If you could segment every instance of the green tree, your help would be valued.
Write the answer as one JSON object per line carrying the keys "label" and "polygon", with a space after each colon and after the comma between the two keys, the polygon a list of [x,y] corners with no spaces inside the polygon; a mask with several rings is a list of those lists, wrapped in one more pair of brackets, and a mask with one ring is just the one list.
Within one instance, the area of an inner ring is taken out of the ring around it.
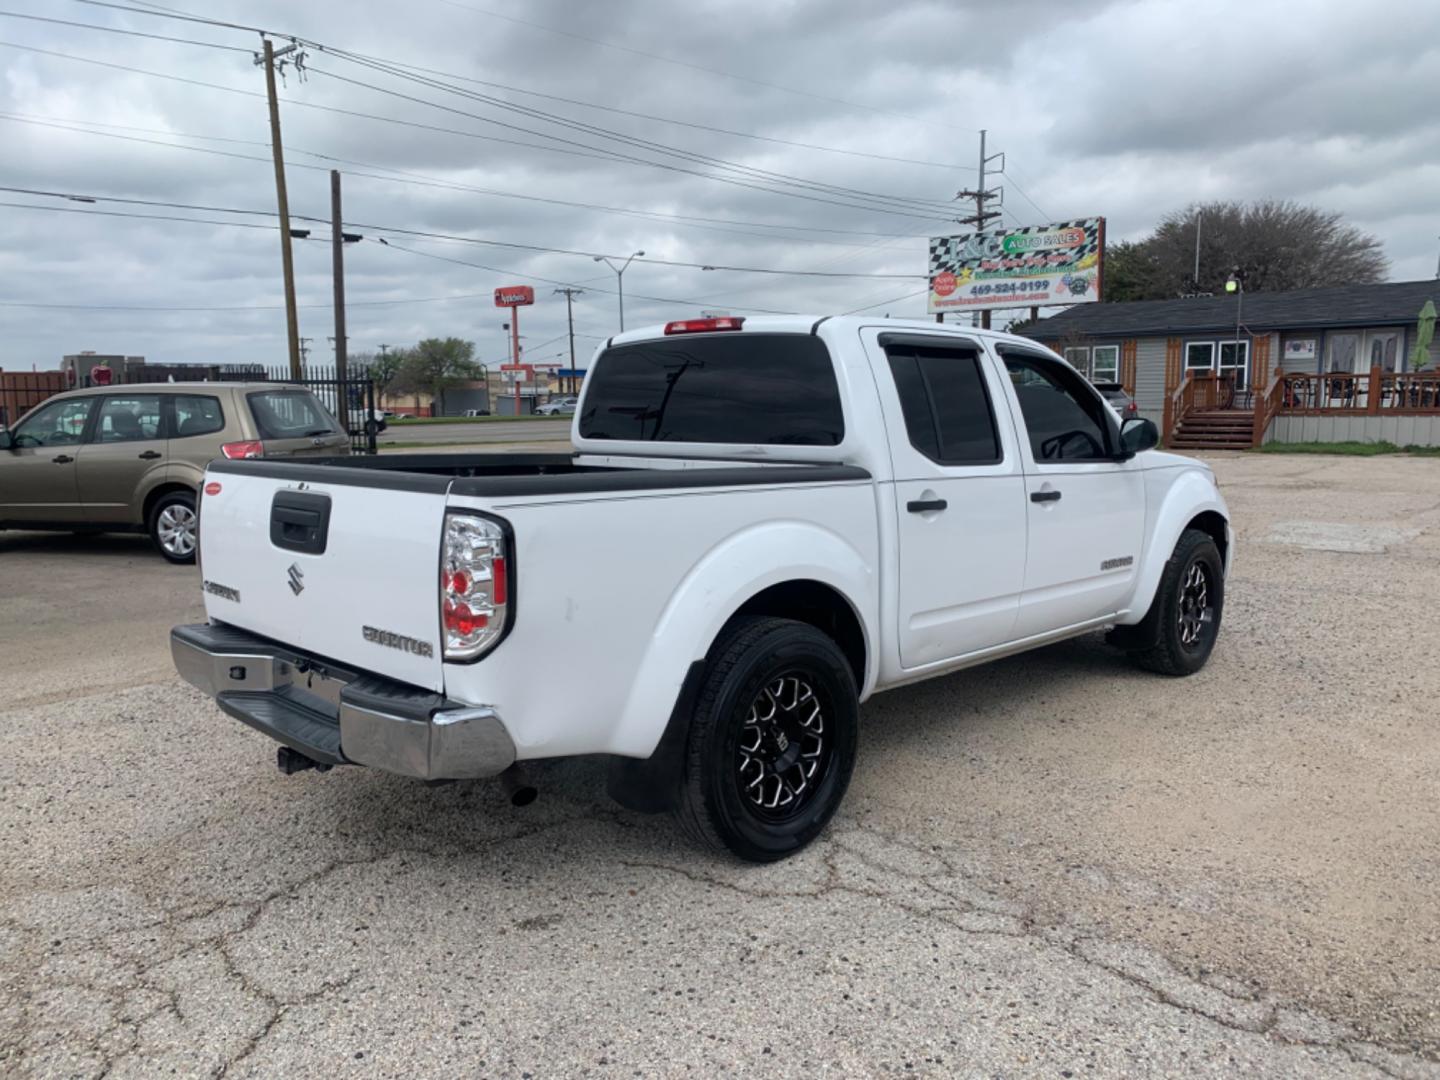
{"label": "green tree", "polygon": [[1155,271],[1146,243],[1122,240],[1106,244],[1103,283],[1103,299],[1108,302],[1120,302],[1156,298],[1152,294]]}
{"label": "green tree", "polygon": [[358,373],[362,370],[375,384],[377,397],[382,396],[390,389],[399,372],[404,360],[404,352],[397,351],[379,355],[373,354],[360,354],[352,358],[352,367]]}
{"label": "green tree", "polygon": [[[1173,298],[1193,292],[1221,293],[1230,274],[1237,266],[1246,272],[1246,291],[1276,291],[1383,281],[1388,265],[1379,239],[1344,221],[1341,214],[1285,200],[1263,200],[1255,202],[1221,201],[1197,204],[1167,214],[1150,235],[1136,242],[1121,241],[1107,246],[1104,291],[1106,301]],[[1200,239],[1199,280],[1194,281],[1197,227]]]}
{"label": "green tree", "polygon": [[463,382],[481,377],[481,367],[475,360],[475,346],[473,342],[453,337],[425,339],[403,352],[398,370],[390,387],[396,393],[428,393],[437,404],[442,401],[445,390]]}

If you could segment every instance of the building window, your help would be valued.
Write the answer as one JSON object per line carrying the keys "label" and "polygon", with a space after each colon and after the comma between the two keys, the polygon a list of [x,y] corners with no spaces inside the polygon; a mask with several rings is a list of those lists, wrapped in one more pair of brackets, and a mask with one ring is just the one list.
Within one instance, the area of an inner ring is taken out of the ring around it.
{"label": "building window", "polygon": [[1090,351],[1088,347],[1066,347],[1063,352],[1065,360],[1080,373],[1088,375]]}
{"label": "building window", "polygon": [[1185,362],[1186,371],[1207,370],[1213,369],[1214,364],[1214,353],[1215,347],[1213,342],[1191,342],[1186,345]]}
{"label": "building window", "polygon": [[1092,364],[1090,375],[1091,381],[1095,383],[1119,383],[1119,346],[1115,345],[1095,347],[1093,351]]}
{"label": "building window", "polygon": [[1330,335],[1327,345],[1328,360],[1326,367],[1329,372],[1351,373],[1356,370],[1355,366],[1359,348],[1359,333],[1338,333]]}

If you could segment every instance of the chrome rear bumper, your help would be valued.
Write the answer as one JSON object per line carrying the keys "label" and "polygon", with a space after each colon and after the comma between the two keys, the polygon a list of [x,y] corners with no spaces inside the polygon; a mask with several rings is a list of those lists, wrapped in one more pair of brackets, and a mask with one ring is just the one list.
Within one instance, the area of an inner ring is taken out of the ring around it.
{"label": "chrome rear bumper", "polygon": [[177,625],[171,633],[172,657],[182,678],[213,697],[225,712],[322,765],[359,764],[398,774],[430,780],[487,777],[501,773],[515,761],[515,745],[494,707],[457,703],[434,693],[340,667],[222,624]]}

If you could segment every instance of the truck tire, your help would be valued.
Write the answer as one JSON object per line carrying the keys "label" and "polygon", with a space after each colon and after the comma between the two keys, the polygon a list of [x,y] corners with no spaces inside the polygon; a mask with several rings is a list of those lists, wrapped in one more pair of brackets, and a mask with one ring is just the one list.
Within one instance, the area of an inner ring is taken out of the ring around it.
{"label": "truck tire", "polygon": [[800,851],[822,831],[841,803],[852,773],[858,745],[858,694],[850,665],[834,641],[810,624],[771,616],[735,619],[712,647],[690,724],[683,761],[683,775],[675,815],[683,831],[700,845],[752,862],[773,862]]}
{"label": "truck tire", "polygon": [[172,491],[160,497],[151,508],[148,524],[148,532],[155,546],[168,561],[178,564],[194,563],[198,538],[195,493],[188,491]]}
{"label": "truck tire", "polygon": [[1224,604],[1223,560],[1213,538],[1201,530],[1188,528],[1182,535],[1164,569],[1151,608],[1137,630],[1139,639],[1153,643],[1131,653],[1135,661],[1144,669],[1172,676],[1190,675],[1200,670],[1208,660],[1218,636]]}

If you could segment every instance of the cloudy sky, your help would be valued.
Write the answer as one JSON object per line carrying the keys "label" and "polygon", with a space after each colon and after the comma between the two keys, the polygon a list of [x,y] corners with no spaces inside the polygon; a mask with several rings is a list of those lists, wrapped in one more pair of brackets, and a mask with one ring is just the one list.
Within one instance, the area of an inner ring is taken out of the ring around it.
{"label": "cloudy sky", "polygon": [[[0,368],[55,367],[61,355],[89,348],[171,362],[285,362],[286,348],[274,182],[256,28],[309,40],[307,80],[290,71],[280,94],[292,214],[316,217],[314,239],[295,242],[301,328],[317,359],[332,348],[329,168],[345,173],[345,220],[366,239],[346,248],[351,351],[451,334],[475,340],[485,361],[504,360],[505,340],[490,294],[497,285],[534,284],[538,303],[521,315],[528,360],[556,359],[566,344],[562,282],[586,290],[575,302],[577,350],[587,353],[617,326],[616,276],[591,256],[647,252],[625,274],[627,326],[715,310],[922,314],[927,235],[948,232],[945,204],[973,181],[979,127],[1006,156],[1005,211],[1011,225],[1104,214],[1112,236],[1138,237],[1163,213],[1197,199],[1287,197],[1338,210],[1383,240],[1394,281],[1433,276],[1440,242],[1440,3],[1362,5],[1336,0],[1281,2],[1151,2],[776,0],[602,0],[499,5],[497,0],[166,0],[163,9],[239,24],[238,30],[141,13],[160,3],[9,0],[12,12],[183,39],[184,43],[0,15],[0,186],[128,200],[90,203],[0,191]],[[822,272],[840,277],[768,274],[703,266]]]}

